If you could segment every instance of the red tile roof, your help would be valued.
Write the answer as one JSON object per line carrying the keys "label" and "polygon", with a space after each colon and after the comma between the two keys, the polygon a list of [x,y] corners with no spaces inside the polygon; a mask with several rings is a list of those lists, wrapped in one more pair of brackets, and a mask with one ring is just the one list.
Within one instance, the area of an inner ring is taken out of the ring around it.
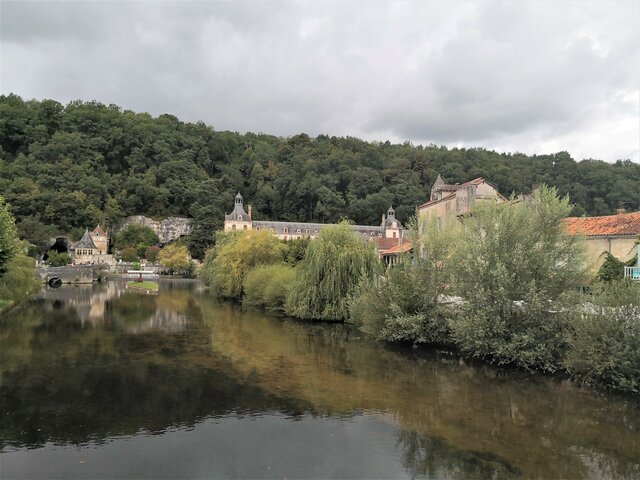
{"label": "red tile roof", "polygon": [[409,242],[405,242],[405,243],[394,246],[389,249],[382,252],[380,253],[384,255],[396,254],[405,253],[411,250],[412,248],[411,244]]}
{"label": "red tile roof", "polygon": [[574,234],[579,233],[588,236],[597,236],[640,235],[640,212],[621,214],[597,217],[569,217],[564,220],[570,234]]}
{"label": "red tile roof", "polygon": [[403,239],[397,238],[384,238],[377,237],[375,241],[377,250],[381,252],[388,250],[402,242]]}

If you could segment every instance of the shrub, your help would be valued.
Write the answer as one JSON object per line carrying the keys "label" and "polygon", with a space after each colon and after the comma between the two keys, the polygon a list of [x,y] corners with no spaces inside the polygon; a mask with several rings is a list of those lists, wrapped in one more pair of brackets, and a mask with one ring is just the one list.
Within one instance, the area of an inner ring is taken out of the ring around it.
{"label": "shrub", "polygon": [[572,331],[569,342],[569,350],[564,366],[580,381],[584,383],[633,393],[640,394],[640,307],[636,305],[628,305],[620,307],[609,307],[597,305],[587,312],[573,314]]}
{"label": "shrub", "polygon": [[379,263],[372,246],[363,242],[349,225],[344,223],[322,229],[318,237],[310,242],[304,258],[296,268],[296,274],[291,293],[287,301],[286,309],[288,314],[305,319],[344,321],[348,316],[348,300],[355,293],[360,282],[372,279],[376,273]]}
{"label": "shrub", "polygon": [[65,266],[72,263],[72,259],[69,254],[65,252],[59,253],[55,250],[49,250],[47,260],[50,266]]}
{"label": "shrub", "polygon": [[571,209],[568,198],[560,199],[555,189],[543,187],[535,191],[530,202],[512,200],[503,204],[481,204],[475,208],[472,216],[465,219],[463,237],[456,263],[456,283],[459,293],[466,301],[462,314],[454,317],[452,323],[454,339],[460,348],[470,355],[495,361],[500,364],[513,364],[527,369],[556,370],[561,364],[566,338],[566,317],[558,312],[566,308],[569,293],[583,280],[583,244],[581,239],[567,233],[562,221]]}
{"label": "shrub", "polygon": [[242,298],[244,277],[254,268],[261,265],[280,263],[284,260],[286,245],[267,231],[255,231],[251,230],[216,234],[217,245],[207,252],[201,274],[206,284],[212,287],[214,295],[225,298]]}
{"label": "shrub", "polygon": [[269,312],[284,313],[286,300],[291,288],[294,276],[294,269],[288,265],[280,264],[275,265],[267,265],[259,266],[252,270],[246,275],[243,287],[244,291],[243,304],[250,306],[263,308]]}
{"label": "shrub", "polygon": [[455,247],[457,230],[439,231],[434,222],[428,222],[422,234],[418,235],[415,228],[409,235],[414,249],[396,265],[387,270],[386,275],[362,287],[352,300],[350,306],[351,321],[360,325],[363,331],[373,335],[378,339],[389,341],[410,341],[416,343],[450,343],[447,311],[439,302],[439,297],[447,292],[450,287],[451,269],[448,260]]}
{"label": "shrub", "polygon": [[596,280],[607,282],[624,279],[624,268],[627,266],[635,266],[637,261],[637,256],[635,256],[627,262],[622,262],[608,252],[607,251],[605,260],[599,269],[596,275]]}

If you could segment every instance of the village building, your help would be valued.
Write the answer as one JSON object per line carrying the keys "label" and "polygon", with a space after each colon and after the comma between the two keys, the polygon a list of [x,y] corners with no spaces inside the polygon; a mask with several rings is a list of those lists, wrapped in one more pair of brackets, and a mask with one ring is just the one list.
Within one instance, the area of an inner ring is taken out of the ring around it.
{"label": "village building", "polygon": [[640,237],[640,212],[628,213],[621,211],[615,215],[595,217],[568,217],[565,221],[569,233],[582,235],[586,238],[587,258],[587,264],[592,268],[596,269],[603,263],[606,258],[607,253],[623,262],[631,260],[637,252],[637,244]]}
{"label": "village building", "polygon": [[[331,224],[272,221],[263,221],[253,220],[251,204],[248,208],[245,212],[242,196],[239,192],[235,198],[234,208],[230,214],[225,216],[224,231],[245,230],[267,231],[283,240],[290,240],[304,238],[316,238],[321,230]],[[379,254],[404,242],[405,230],[401,222],[396,218],[394,210],[391,206],[383,216],[380,226],[350,225],[365,241],[374,241]]]}
{"label": "village building", "polygon": [[478,202],[488,201],[501,202],[507,200],[498,191],[496,187],[481,177],[472,180],[462,184],[446,184],[439,174],[431,190],[430,200],[418,207],[419,217],[422,221],[432,219],[440,229],[449,227],[460,220],[473,209]]}
{"label": "village building", "polygon": [[109,238],[107,233],[99,225],[90,233],[87,228],[81,239],[77,242],[71,245],[69,249],[70,254],[73,259],[74,264],[78,265],[95,264],[115,264],[115,258],[107,253]]}

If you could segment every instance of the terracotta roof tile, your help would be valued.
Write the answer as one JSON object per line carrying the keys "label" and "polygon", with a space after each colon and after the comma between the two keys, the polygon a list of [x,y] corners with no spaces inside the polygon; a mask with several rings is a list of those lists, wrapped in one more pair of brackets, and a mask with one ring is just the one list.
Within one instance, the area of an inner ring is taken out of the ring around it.
{"label": "terracotta roof tile", "polygon": [[390,248],[381,253],[384,255],[403,253],[405,253],[411,250],[412,248],[411,244],[409,242],[405,242],[405,243],[400,244]]}
{"label": "terracotta roof tile", "polygon": [[596,217],[569,217],[564,220],[570,234],[580,233],[587,236],[629,235],[640,235],[640,212]]}

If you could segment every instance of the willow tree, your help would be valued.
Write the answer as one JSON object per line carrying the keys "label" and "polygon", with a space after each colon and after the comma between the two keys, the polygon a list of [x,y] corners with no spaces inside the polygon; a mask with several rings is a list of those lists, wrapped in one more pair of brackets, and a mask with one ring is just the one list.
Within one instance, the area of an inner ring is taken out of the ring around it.
{"label": "willow tree", "polygon": [[208,251],[203,265],[202,276],[206,284],[210,286],[216,296],[226,298],[241,298],[243,291],[243,284],[246,274],[257,266],[263,265],[283,263],[287,248],[285,244],[267,231],[256,231],[252,230],[217,234],[217,245]]}
{"label": "willow tree", "polygon": [[345,321],[348,315],[348,300],[355,291],[361,281],[372,279],[380,265],[372,245],[363,241],[347,223],[333,226],[329,226],[321,230],[317,239],[310,242],[302,262],[298,265],[293,286],[287,302],[287,313],[298,318],[332,321]]}

